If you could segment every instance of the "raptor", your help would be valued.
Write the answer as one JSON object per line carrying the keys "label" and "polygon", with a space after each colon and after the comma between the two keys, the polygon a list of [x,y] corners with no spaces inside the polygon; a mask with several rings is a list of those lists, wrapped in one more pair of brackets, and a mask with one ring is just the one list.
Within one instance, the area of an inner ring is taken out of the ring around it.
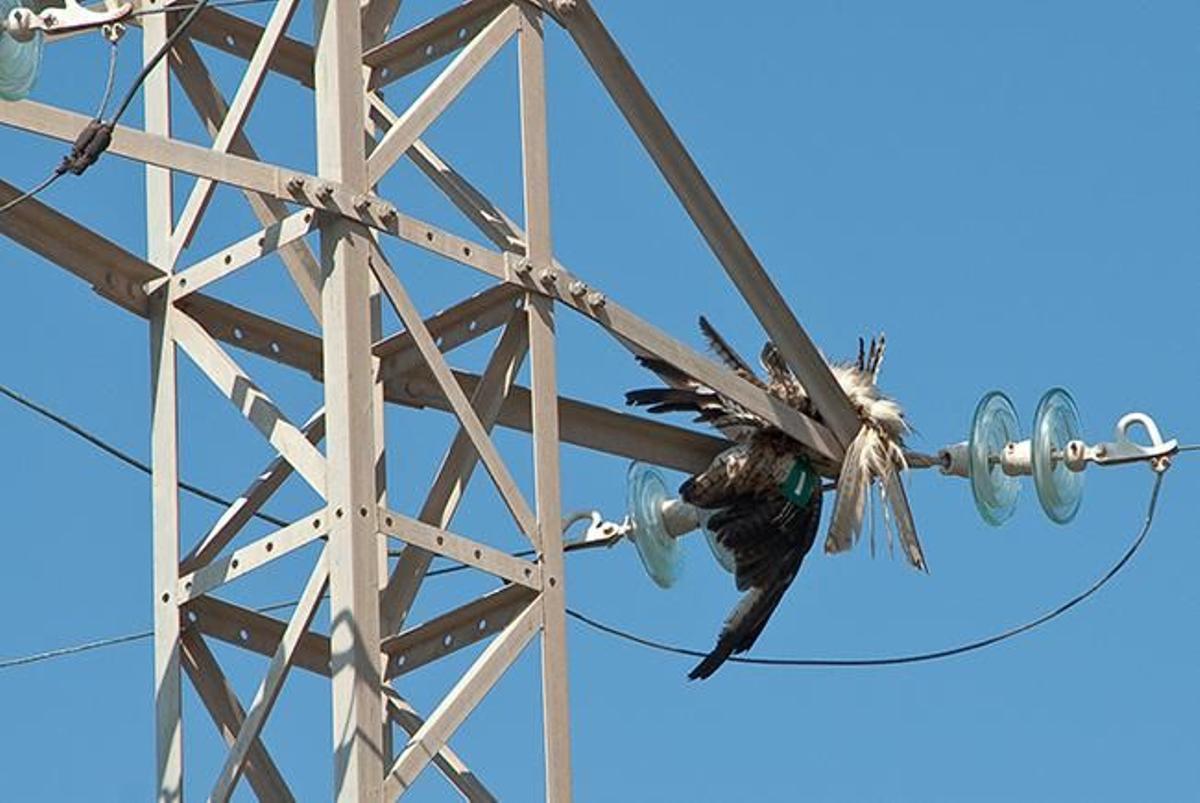
{"label": "raptor", "polygon": [[[823,460],[767,420],[657,358],[641,356],[638,362],[658,375],[666,386],[628,391],[626,404],[646,407],[650,413],[686,412],[695,414],[695,421],[713,426],[734,444],[716,456],[705,470],[685,480],[679,490],[682,500],[707,512],[707,526],[734,559],[736,589],[745,593],[726,619],[714,649],[688,674],[691,679],[707,679],[732,655],[744,652],[753,645],[795,578],[817,535],[822,514],[822,477],[835,478],[837,495],[825,543],[827,554],[849,550],[860,538],[872,488],[878,485],[889,535],[894,527],[906,559],[916,568],[925,572],[926,565],[900,475],[906,467],[903,448],[909,428],[899,403],[880,392],[877,381],[885,349],[883,336],[860,342],[856,361],[830,364],[830,369],[858,413],[862,427],[847,448],[840,467]],[[703,316],[699,327],[716,357],[733,372],[798,411],[821,421],[804,387],[770,341],[762,348],[761,363],[767,378],[760,377]]]}

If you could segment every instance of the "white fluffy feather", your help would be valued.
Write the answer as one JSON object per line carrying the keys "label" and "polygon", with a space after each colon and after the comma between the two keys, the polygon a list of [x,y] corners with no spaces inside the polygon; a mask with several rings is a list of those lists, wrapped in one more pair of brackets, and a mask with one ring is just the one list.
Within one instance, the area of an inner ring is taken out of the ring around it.
{"label": "white fluffy feather", "polygon": [[872,345],[872,365],[831,364],[832,372],[859,415],[863,426],[847,448],[837,485],[837,497],[825,546],[826,553],[842,552],[852,547],[860,537],[872,487],[879,482],[881,502],[891,510],[906,557],[914,567],[926,571],[926,566],[905,492],[899,475],[906,467],[902,446],[904,437],[910,429],[897,402],[883,395],[876,385],[882,345],[877,353]]}

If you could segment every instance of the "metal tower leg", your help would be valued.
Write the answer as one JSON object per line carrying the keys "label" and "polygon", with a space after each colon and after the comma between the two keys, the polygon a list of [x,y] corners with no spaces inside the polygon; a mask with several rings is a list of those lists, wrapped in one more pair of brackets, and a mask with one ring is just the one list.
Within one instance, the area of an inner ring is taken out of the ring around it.
{"label": "metal tower leg", "polygon": [[[150,301],[152,409],[153,517],[154,670],[155,686],[156,799],[161,803],[177,803],[183,800],[183,761],[179,602],[177,592],[179,542],[176,351],[170,324],[173,311],[169,284],[164,284]],[[171,171],[147,164],[146,189],[148,262],[169,273],[173,269],[170,247],[173,220]],[[166,63],[160,63],[144,84],[146,132],[170,136],[169,74]],[[167,38],[166,17],[162,15],[144,25],[143,48],[147,62]]]}
{"label": "metal tower leg", "polygon": [[[547,799],[553,803],[571,801],[570,739],[565,610],[565,591],[561,518],[559,453],[560,449],[555,356],[554,301],[538,294],[528,294],[526,301],[529,328],[532,388],[532,413],[536,501],[544,577],[542,596],[542,677]],[[523,5],[519,45],[520,99],[528,260],[535,276],[554,272],[550,220],[545,90],[544,35],[541,15]]]}
{"label": "metal tower leg", "polygon": [[[381,800],[385,764],[380,659],[378,523],[375,481],[375,428],[371,349],[369,234],[363,225],[343,219],[329,220],[321,235],[323,350],[327,427],[327,500],[333,515],[330,537],[331,645],[335,799],[343,803],[374,803]],[[315,82],[319,176],[359,192],[367,191],[363,135],[362,46],[359,4],[353,0],[319,0],[316,10]]]}

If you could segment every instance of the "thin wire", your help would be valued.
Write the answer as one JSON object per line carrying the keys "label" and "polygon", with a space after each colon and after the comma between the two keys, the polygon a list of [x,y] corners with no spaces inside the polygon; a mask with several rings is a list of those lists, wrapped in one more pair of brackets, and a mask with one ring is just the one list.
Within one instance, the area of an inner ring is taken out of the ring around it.
{"label": "thin wire", "polygon": [[115,83],[118,39],[108,39],[110,45],[107,74],[104,91],[93,119],[97,121],[102,120],[110,102]]}
{"label": "thin wire", "polygon": [[0,207],[0,215],[2,215],[14,207],[29,199],[34,197],[46,189],[65,173],[55,171],[37,185],[12,199]]}
{"label": "thin wire", "polygon": [[145,63],[123,98],[112,118],[108,124],[114,128],[128,108],[136,94],[154,69],[172,48],[175,42],[183,35],[194,20],[209,4],[209,0],[201,0],[192,7],[184,18],[175,28],[155,53],[149,61]]}
{"label": "thin wire", "polygon": [[[107,73],[105,85],[97,111],[93,118],[93,122],[101,120],[111,98],[114,85],[117,60],[117,41],[110,40],[110,48]],[[36,196],[48,188],[63,175],[65,171],[55,170],[38,184],[29,190],[15,197],[0,207],[0,215],[4,214],[14,207]]]}
{"label": "thin wire", "polygon": [[[163,7],[138,11],[128,15],[132,18],[178,12],[192,9],[200,5],[200,3],[175,3]],[[206,7],[211,8],[223,8],[263,4],[274,2],[276,0],[215,0],[208,3]]]}
{"label": "thin wire", "polygon": [[[147,475],[152,475],[152,468],[147,464],[51,410],[29,399],[8,387],[0,384],[0,393],[28,409],[59,425],[100,450]],[[227,508],[234,504],[232,500],[225,498],[198,486],[180,480],[179,487],[184,491],[202,499]],[[255,512],[253,516],[279,527],[285,527],[290,524],[283,519],[261,512]]]}
{"label": "thin wire", "polygon": [[[860,659],[781,658],[746,656],[730,656],[729,662],[754,665],[804,667],[876,667],[927,662],[973,652],[1009,639],[1038,627],[1064,614],[1096,593],[1123,569],[1142,546],[1153,524],[1164,473],[1157,472],[1143,525],[1137,537],[1118,561],[1099,579],[1087,589],[1040,617],[992,636],[946,649],[900,656]],[[0,384],[0,393],[67,429],[108,454],[145,473],[150,473],[150,467],[63,417]],[[153,630],[137,632],[44,652],[0,661],[0,671],[7,669],[149,638],[153,635]],[[657,641],[605,623],[568,607],[566,613],[581,623],[598,631],[654,650],[696,658],[705,657],[707,652]],[[257,608],[255,612],[266,613],[294,607],[298,601],[286,601]],[[180,483],[180,487],[211,501],[228,502],[202,489]],[[465,570],[466,564],[430,571],[427,576],[438,576]],[[1198,445],[1180,448],[1180,452],[1200,450]],[[286,522],[267,518],[280,526],[286,526]],[[528,556],[532,550],[517,555]]]}
{"label": "thin wire", "polygon": [[102,648],[145,639],[153,636],[153,631],[144,631],[107,639],[99,640],[68,647],[56,649],[7,660],[0,662],[0,671],[20,666],[32,664],[56,658],[83,653]]}
{"label": "thin wire", "polygon": [[1200,444],[1196,444],[1192,445],[1187,445],[1178,447],[1177,452],[1187,452],[1200,451]]}
{"label": "thin wire", "polygon": [[[992,636],[949,648],[907,655],[859,659],[781,658],[746,656],[731,656],[728,661],[754,665],[800,667],[875,667],[922,663],[970,653],[999,643],[1043,625],[1064,614],[1096,593],[1123,569],[1142,546],[1152,526],[1164,474],[1157,472],[1145,519],[1139,534],[1119,560],[1100,578],[1085,590],[1052,610],[1035,619]],[[567,615],[598,631],[654,650],[697,658],[707,657],[707,652],[656,641],[604,623],[572,609],[567,608]]]}

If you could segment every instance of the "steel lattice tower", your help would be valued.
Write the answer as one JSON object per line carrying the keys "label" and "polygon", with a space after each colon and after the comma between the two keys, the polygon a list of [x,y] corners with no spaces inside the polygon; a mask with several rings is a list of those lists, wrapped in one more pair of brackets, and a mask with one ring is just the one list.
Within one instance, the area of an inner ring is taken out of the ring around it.
{"label": "steel lattice tower", "polygon": [[[35,199],[0,217],[0,232],[90,283],[101,296],[149,322],[152,362],[153,550],[158,801],[179,801],[183,786],[182,678],[187,675],[230,748],[211,797],[226,801],[243,775],[262,800],[294,799],[259,736],[290,670],[300,669],[330,678],[336,798],[366,803],[399,797],[431,761],[470,800],[490,800],[492,795],[446,743],[522,649],[540,635],[547,800],[571,799],[559,456],[561,442],[685,470],[697,470],[727,444],[715,438],[558,396],[554,317],[565,308],[586,317],[635,352],[666,360],[768,420],[836,465],[860,423],[825,363],[587,0],[470,0],[391,39],[387,37],[401,0],[316,0],[313,44],[285,35],[299,0],[277,0],[264,27],[217,8],[205,10],[145,82],[145,128],[117,126],[110,152],[145,164],[147,254],[142,258]],[[639,318],[555,259],[547,169],[544,33],[553,21],[572,37],[762,325],[808,390],[827,425],[798,413]],[[182,350],[279,453],[230,508],[202,535],[180,532],[177,363]],[[506,42],[518,39],[524,226],[505,214],[423,141],[420,136]],[[390,509],[381,470],[386,446],[384,403],[450,410],[460,425],[418,516]],[[259,160],[242,127],[271,71],[311,88],[318,131],[315,172],[305,173]],[[489,276],[491,288],[423,319],[379,245],[394,237]],[[319,326],[319,336],[206,295],[203,288],[272,253],[279,254]],[[290,620],[276,619],[217,598],[218,588],[318,539],[326,539]],[[446,529],[475,465],[481,462],[536,555],[531,561]],[[406,213],[375,192],[377,184],[402,157],[411,160],[478,228],[488,245],[464,239]],[[406,619],[434,556],[448,557],[504,581],[499,589],[417,625]],[[324,404],[304,425],[291,422],[226,348],[250,352],[307,373],[323,384]],[[183,269],[177,263],[219,183],[242,190],[258,222],[245,236]],[[485,649],[432,712],[419,715],[391,685],[406,672],[489,638]],[[294,472],[325,500],[317,510],[257,540],[228,549],[246,522]],[[70,143],[89,120],[84,115],[23,100],[0,104],[0,123]],[[207,644],[213,638],[271,658],[253,701],[238,700]],[[536,475],[531,499],[521,491],[488,433],[496,425],[530,432]],[[237,94],[227,101],[208,75],[194,41],[246,59]],[[385,86],[452,54],[444,69],[406,110],[393,111],[380,93]],[[172,137],[173,76],[213,137],[210,149]],[[503,331],[481,375],[453,370],[444,354],[497,328]],[[178,14],[139,17],[146,61],[162,47]],[[310,628],[324,592],[332,600],[328,636]],[[179,214],[172,207],[173,181],[196,179]],[[379,306],[392,305],[405,328],[384,334]],[[531,387],[516,385],[516,373],[528,355]],[[407,744],[392,746],[390,722],[409,734]],[[388,539],[405,544],[397,561],[387,561]],[[17,189],[0,180],[0,203],[17,196]],[[162,0],[134,0],[134,11],[161,7]],[[316,253],[301,238],[319,230]]]}

